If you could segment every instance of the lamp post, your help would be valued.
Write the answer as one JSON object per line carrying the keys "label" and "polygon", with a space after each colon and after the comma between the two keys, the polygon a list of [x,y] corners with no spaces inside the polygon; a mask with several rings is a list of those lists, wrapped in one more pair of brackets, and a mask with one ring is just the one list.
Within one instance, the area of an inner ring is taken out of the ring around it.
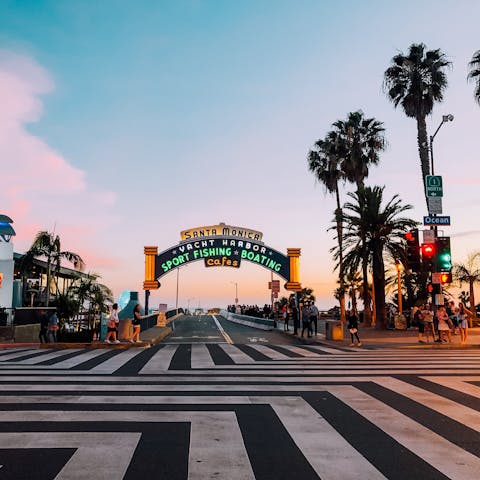
{"label": "lamp post", "polygon": [[454,116],[451,114],[447,114],[449,115],[444,115],[442,116],[442,120],[440,124],[436,130],[433,135],[430,136],[430,147],[431,167],[432,175],[434,175],[434,167],[433,146],[433,141],[438,132],[444,123],[454,120]]}
{"label": "lamp post", "polygon": [[403,311],[402,299],[401,284],[401,267],[400,263],[396,260],[395,265],[397,272],[397,293],[398,313],[400,315],[402,315]]}
{"label": "lamp post", "polygon": [[236,282],[231,281],[230,283],[234,284],[235,286],[235,305],[238,305],[238,283]]}

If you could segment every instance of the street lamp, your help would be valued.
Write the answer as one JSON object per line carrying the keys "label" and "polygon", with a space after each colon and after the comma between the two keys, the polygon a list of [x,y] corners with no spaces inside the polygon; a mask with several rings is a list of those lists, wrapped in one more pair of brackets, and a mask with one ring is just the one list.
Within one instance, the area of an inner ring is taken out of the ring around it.
{"label": "street lamp", "polygon": [[433,147],[433,141],[438,132],[444,123],[446,123],[454,120],[454,116],[451,114],[447,114],[449,115],[444,115],[442,116],[442,120],[440,124],[433,135],[430,136],[430,147],[431,165],[432,175],[434,175],[434,168]]}
{"label": "street lamp", "polygon": [[231,281],[229,282],[235,285],[235,304],[238,305],[238,283],[236,282]]}

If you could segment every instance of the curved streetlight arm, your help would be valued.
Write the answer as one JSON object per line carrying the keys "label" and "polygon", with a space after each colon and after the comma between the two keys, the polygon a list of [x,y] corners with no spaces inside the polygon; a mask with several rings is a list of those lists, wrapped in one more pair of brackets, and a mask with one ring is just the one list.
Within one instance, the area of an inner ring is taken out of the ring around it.
{"label": "curved streetlight arm", "polygon": [[432,175],[434,175],[434,168],[433,147],[433,141],[443,124],[449,121],[453,121],[454,117],[452,114],[447,114],[449,115],[444,115],[443,114],[441,123],[439,125],[433,135],[430,136],[430,149],[431,165]]}

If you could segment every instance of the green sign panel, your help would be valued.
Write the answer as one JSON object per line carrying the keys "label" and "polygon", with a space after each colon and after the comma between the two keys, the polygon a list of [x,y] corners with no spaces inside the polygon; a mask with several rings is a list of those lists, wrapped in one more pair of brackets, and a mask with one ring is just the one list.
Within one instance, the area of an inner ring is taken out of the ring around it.
{"label": "green sign panel", "polygon": [[428,175],[426,178],[426,191],[427,197],[443,197],[443,185],[441,176],[432,175]]}

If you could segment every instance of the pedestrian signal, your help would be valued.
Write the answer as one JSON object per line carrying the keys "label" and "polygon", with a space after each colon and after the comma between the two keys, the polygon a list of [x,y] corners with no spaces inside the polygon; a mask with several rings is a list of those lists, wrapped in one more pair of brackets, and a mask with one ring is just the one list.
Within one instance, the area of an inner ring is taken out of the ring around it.
{"label": "pedestrian signal", "polygon": [[440,278],[441,284],[452,283],[452,273],[450,272],[442,272],[440,276]]}

